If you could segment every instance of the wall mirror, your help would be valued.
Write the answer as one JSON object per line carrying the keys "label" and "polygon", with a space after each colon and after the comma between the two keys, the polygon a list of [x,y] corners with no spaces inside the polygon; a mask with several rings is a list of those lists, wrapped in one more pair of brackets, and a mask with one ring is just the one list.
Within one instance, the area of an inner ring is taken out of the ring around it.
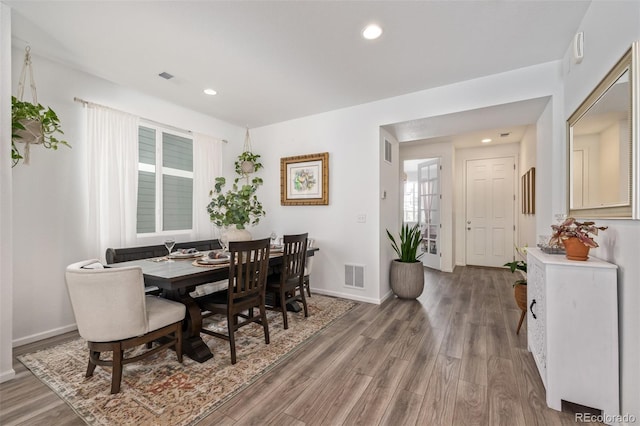
{"label": "wall mirror", "polygon": [[637,94],[638,88],[637,79],[638,43],[636,42],[605,77],[567,121],[569,148],[568,157],[568,199],[569,215],[578,218],[638,218],[638,179]]}

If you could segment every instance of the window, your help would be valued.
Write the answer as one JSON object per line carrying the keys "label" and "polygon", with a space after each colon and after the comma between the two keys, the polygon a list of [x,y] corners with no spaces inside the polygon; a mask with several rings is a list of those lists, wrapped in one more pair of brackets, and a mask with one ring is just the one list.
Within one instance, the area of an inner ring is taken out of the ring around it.
{"label": "window", "polygon": [[192,229],[193,195],[193,143],[189,134],[182,134],[157,126],[147,124],[139,127],[138,199],[137,204],[137,234],[157,233]]}

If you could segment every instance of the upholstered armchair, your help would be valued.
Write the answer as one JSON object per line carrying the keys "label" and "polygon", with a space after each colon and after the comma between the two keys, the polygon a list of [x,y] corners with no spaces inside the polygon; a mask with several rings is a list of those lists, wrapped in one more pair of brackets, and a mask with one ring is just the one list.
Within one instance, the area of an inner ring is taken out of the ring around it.
{"label": "upholstered armchair", "polygon": [[[141,267],[104,268],[97,260],[86,260],[68,266],[66,270],[66,283],[80,336],[88,341],[89,359],[86,377],[91,377],[97,365],[112,366],[111,393],[118,393],[120,389],[123,365],[134,362],[170,347],[174,347],[178,361],[182,363],[182,321],[185,315],[185,306],[180,303],[153,296],[146,296]],[[146,344],[148,350],[130,358],[124,358],[124,350]],[[112,360],[100,360],[100,353],[113,351]],[[165,342],[152,347],[152,342],[162,337],[167,337]]]}

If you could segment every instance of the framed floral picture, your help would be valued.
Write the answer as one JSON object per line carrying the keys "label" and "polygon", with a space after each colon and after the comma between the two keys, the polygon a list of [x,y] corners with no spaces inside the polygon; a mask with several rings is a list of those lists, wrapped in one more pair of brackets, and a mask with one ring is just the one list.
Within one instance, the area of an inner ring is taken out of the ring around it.
{"label": "framed floral picture", "polygon": [[329,205],[329,170],[328,166],[329,152],[281,158],[281,205]]}

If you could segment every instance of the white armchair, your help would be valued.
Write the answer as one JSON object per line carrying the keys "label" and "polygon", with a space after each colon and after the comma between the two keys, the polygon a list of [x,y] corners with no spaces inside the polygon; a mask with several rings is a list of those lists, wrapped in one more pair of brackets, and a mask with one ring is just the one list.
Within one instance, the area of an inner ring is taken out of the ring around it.
{"label": "white armchair", "polygon": [[[186,310],[183,304],[153,296],[146,296],[141,267],[103,268],[97,260],[86,260],[68,266],[66,270],[66,283],[80,336],[88,341],[89,359],[86,377],[92,376],[96,365],[112,366],[112,374],[111,393],[118,393],[120,389],[123,365],[137,361],[169,347],[174,347],[177,355],[178,361],[182,363],[182,322]],[[123,358],[125,349],[147,344],[148,351],[131,358]],[[151,349],[151,345],[154,340],[167,336],[169,340]],[[100,360],[100,352],[113,352],[112,360]]]}

